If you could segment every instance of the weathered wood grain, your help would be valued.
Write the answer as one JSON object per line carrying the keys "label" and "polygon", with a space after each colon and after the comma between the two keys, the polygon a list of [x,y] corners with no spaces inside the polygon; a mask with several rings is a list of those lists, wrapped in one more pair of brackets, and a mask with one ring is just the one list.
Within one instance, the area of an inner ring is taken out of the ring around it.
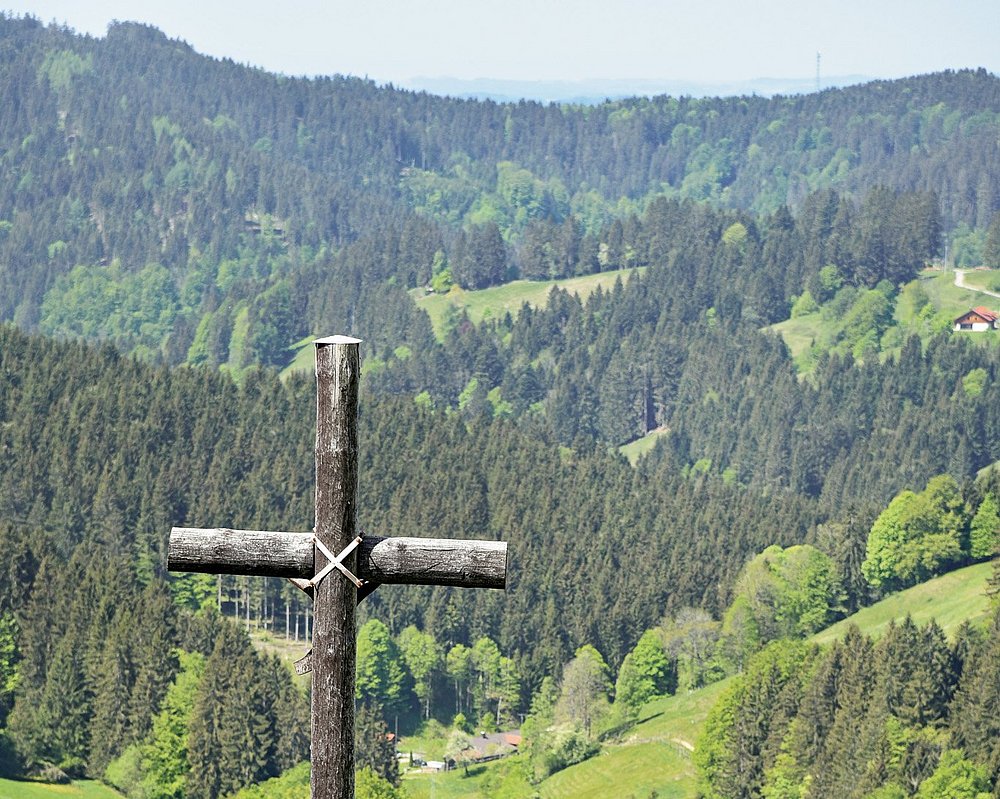
{"label": "weathered wood grain", "polygon": [[[505,589],[507,573],[507,543],[494,541],[365,536],[360,546],[355,574],[363,580],[383,584],[443,585],[463,587]],[[326,560],[314,563],[312,535],[308,533],[239,530],[224,528],[175,528],[171,531],[167,566],[171,570],[309,579]]]}
{"label": "weathered wood grain", "polygon": [[206,529],[174,527],[170,534],[168,553],[168,570],[179,571],[283,577],[311,578],[314,573],[314,547],[311,533],[242,530],[225,528]]}
{"label": "weathered wood grain", "polygon": [[[314,588],[311,707],[311,799],[354,799],[354,757],[357,588],[338,574],[331,574]],[[358,401],[361,370],[359,340],[342,337],[316,340],[316,381],[317,385],[315,467],[315,536],[336,556],[357,536],[358,450]],[[342,562],[347,569],[356,573],[356,550]]]}

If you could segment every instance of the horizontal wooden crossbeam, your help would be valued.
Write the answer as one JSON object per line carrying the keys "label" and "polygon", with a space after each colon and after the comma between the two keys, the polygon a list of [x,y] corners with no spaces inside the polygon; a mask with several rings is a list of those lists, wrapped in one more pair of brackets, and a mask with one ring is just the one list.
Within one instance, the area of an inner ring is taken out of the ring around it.
{"label": "horizontal wooden crossbeam", "polygon": [[[506,587],[507,563],[507,543],[495,541],[364,536],[358,549],[357,576],[367,582],[384,584],[440,585],[502,589]],[[234,574],[310,579],[326,564],[323,555],[317,556],[312,533],[237,530],[225,528],[175,528],[171,530],[168,557],[168,569],[175,571]]]}

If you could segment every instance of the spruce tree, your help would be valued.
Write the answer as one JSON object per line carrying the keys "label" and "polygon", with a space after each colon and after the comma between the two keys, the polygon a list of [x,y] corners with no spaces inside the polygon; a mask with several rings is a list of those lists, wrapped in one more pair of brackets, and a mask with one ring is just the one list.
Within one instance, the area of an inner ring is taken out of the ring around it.
{"label": "spruce tree", "polygon": [[396,754],[396,748],[384,719],[382,706],[376,701],[358,703],[355,733],[355,760],[356,768],[369,768],[396,787],[399,783],[400,778]]}
{"label": "spruce tree", "polygon": [[129,640],[135,629],[134,617],[130,614],[121,613],[108,637],[103,655],[99,663],[92,704],[93,714],[90,724],[90,739],[92,743],[87,769],[93,776],[102,777],[108,764],[135,738],[129,713],[129,698],[135,679],[136,668],[133,649]]}

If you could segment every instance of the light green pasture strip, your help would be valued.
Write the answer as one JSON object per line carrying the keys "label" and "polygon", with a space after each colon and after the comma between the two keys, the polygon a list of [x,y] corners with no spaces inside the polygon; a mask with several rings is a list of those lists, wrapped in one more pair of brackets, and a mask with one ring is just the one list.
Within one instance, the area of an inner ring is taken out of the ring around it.
{"label": "light green pasture strip", "polygon": [[682,691],[675,695],[652,700],[644,706],[640,715],[640,722],[627,736],[626,740],[660,739],[670,741],[682,741],[692,745],[696,744],[707,715],[718,698],[729,685],[731,680],[727,679],[694,691]]}
{"label": "light green pasture strip", "polygon": [[627,458],[631,465],[635,466],[641,456],[652,450],[659,439],[667,435],[668,431],[664,428],[657,428],[638,439],[629,443],[619,447],[619,452]]}
{"label": "light green pasture strip", "polygon": [[[995,288],[1000,280],[1000,270],[975,270],[975,271],[965,271],[964,281],[966,285],[977,289],[995,291],[1000,291],[1000,289]],[[999,302],[996,298],[991,298],[985,295],[982,299],[987,307],[991,307]]]}
{"label": "light green pasture strip", "polygon": [[985,588],[992,570],[991,563],[982,563],[951,572],[909,589],[893,594],[816,634],[812,639],[819,643],[829,643],[842,637],[851,624],[856,624],[863,633],[875,637],[881,635],[892,620],[901,621],[908,613],[917,624],[924,624],[934,618],[947,634],[952,634],[959,625],[966,620],[973,621],[986,617],[989,611]]}
{"label": "light green pasture strip", "polygon": [[403,777],[403,783],[408,799],[488,799],[525,799],[534,795],[535,790],[524,778],[518,758],[515,757],[470,767],[467,775],[462,767],[446,773],[410,773]]}
{"label": "light green pasture strip", "polygon": [[102,783],[94,781],[78,781],[65,785],[60,785],[0,779],[0,799],[122,799],[122,795]]}
{"label": "light green pasture strip", "polygon": [[646,799],[654,790],[659,799],[688,799],[695,796],[696,771],[686,750],[675,743],[658,741],[607,748],[600,754],[582,763],[557,773],[541,784],[539,792],[544,799],[604,799],[608,797]]}
{"label": "light green pasture strip", "polygon": [[294,358],[290,364],[282,371],[281,376],[283,379],[293,372],[308,372],[314,370],[315,360],[313,342],[318,336],[311,335],[297,342],[287,349],[296,353]]}
{"label": "light green pasture strip", "polygon": [[624,282],[632,272],[643,272],[645,268],[605,272],[555,281],[536,281],[518,280],[504,285],[476,291],[454,290],[444,295],[430,294],[424,295],[420,289],[414,292],[417,305],[429,314],[436,336],[440,339],[444,336],[444,322],[449,306],[465,311],[473,322],[478,323],[487,318],[501,318],[508,312],[515,317],[525,302],[531,307],[543,307],[547,302],[550,291],[556,286],[572,294],[577,294],[584,300],[600,286],[604,290],[610,290],[619,276]]}
{"label": "light green pasture strip", "polygon": [[[927,270],[920,274],[920,284],[926,293],[931,302],[938,311],[943,311],[954,317],[958,316],[976,305],[982,304],[978,299],[983,295],[977,295],[967,289],[956,286],[954,282],[955,278],[954,272],[949,270],[944,272]],[[967,273],[966,280],[971,282]]]}

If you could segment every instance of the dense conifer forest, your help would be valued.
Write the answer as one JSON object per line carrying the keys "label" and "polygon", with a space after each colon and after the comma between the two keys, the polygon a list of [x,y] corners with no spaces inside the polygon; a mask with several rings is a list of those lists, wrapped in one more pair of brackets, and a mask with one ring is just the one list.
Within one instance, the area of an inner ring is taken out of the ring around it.
{"label": "dense conifer forest", "polygon": [[[396,780],[384,733],[388,717],[482,726],[525,724],[533,779],[593,754],[601,736],[629,726],[646,698],[746,672],[714,717],[701,757],[706,796],[818,796],[918,794],[939,771],[965,769],[982,791],[997,790],[996,745],[967,720],[997,714],[986,685],[996,670],[996,631],[964,630],[955,643],[904,623],[876,644],[855,635],[825,651],[793,641],[886,592],[949,567],[992,557],[997,545],[997,477],[973,478],[1000,457],[1000,348],[948,333],[932,319],[910,339],[891,327],[893,302],[948,241],[967,259],[1000,257],[1000,80],[984,71],[949,72],[798,97],[622,100],[591,107],[456,101],[345,78],[293,79],[202,56],[146,26],[116,22],[102,40],[0,15],[0,380],[0,772],[94,775],[138,797],[218,797],[280,773],[308,756],[305,694],[278,660],[251,646],[251,630],[304,642],[311,624],[308,598],[280,580],[166,574],[165,541],[171,525],[308,531],[312,525],[314,389],[309,375],[278,376],[301,338],[344,331],[363,337],[360,526],[371,534],[503,538],[512,551],[508,592],[388,587],[360,605],[358,761]],[[455,311],[439,339],[413,295],[623,269],[631,276],[584,299],[555,289],[546,304],[478,323]],[[801,374],[781,339],[766,329],[809,302],[839,321],[841,337]],[[616,450],[656,429],[666,435],[633,467]]]}

